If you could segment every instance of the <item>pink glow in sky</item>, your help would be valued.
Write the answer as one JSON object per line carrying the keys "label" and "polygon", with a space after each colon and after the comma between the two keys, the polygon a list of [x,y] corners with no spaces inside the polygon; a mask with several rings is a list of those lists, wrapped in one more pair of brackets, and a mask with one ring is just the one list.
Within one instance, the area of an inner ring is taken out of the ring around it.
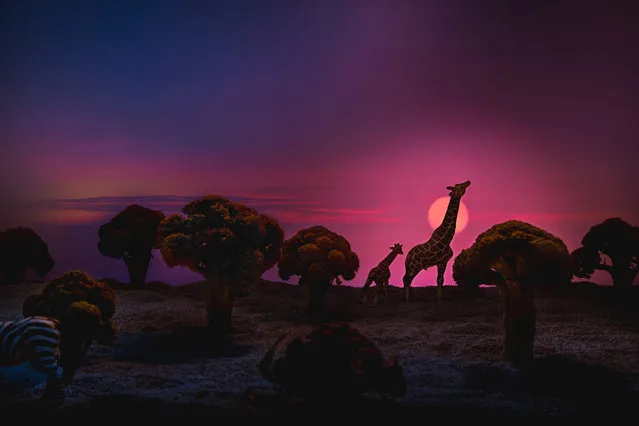
{"label": "pink glow in sky", "polygon": [[[352,285],[359,285],[370,268],[383,258],[392,244],[400,241],[406,249],[427,239],[432,231],[427,216],[432,201],[447,195],[446,186],[467,180],[473,181],[464,199],[470,222],[451,242],[455,253],[470,245],[482,230],[508,219],[522,219],[558,235],[573,250],[590,227],[609,217],[620,217],[634,225],[639,224],[639,199],[636,195],[637,100],[639,96],[634,61],[638,50],[639,28],[622,7],[555,4],[551,10],[542,2],[400,1],[371,2],[265,2],[248,9],[233,1],[221,5],[203,2],[189,11],[176,4],[153,8],[123,3],[34,7],[29,1],[3,6],[2,23],[7,34],[0,102],[4,120],[0,130],[4,151],[0,154],[2,227],[31,224],[47,239],[58,262],[55,272],[80,268],[99,276],[126,277],[123,262],[102,258],[95,248],[98,226],[132,202],[160,206],[165,212],[178,210],[185,201],[165,196],[198,196],[209,193],[237,197],[280,220],[289,236],[301,227],[322,224],[346,236],[361,257],[362,267]],[[169,270],[156,258],[149,277],[179,283],[198,278],[184,271]],[[398,285],[404,272],[402,255],[393,263],[391,283]],[[415,285],[435,283],[434,270],[418,275]],[[445,283],[453,283],[449,267]]]}

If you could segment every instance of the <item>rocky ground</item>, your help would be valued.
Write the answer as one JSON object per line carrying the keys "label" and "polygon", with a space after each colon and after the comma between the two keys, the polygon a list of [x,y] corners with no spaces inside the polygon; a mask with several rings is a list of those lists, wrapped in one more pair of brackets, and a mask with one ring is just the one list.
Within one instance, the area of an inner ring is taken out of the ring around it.
{"label": "rocky ground", "polygon": [[[120,337],[115,347],[91,346],[90,364],[80,369],[63,406],[53,416],[84,418],[88,413],[115,419],[124,413],[159,419],[197,417],[281,416],[306,415],[335,417],[338,412],[373,418],[409,416],[455,418],[460,416],[487,417],[604,416],[626,413],[639,394],[639,297],[616,297],[612,288],[581,284],[562,295],[537,295],[538,314],[535,369],[526,376],[499,361],[502,344],[501,307],[493,289],[486,289],[482,298],[468,299],[455,287],[445,287],[444,300],[436,303],[434,288],[416,288],[412,304],[402,304],[400,288],[390,288],[391,303],[384,306],[363,306],[358,303],[359,289],[348,287],[333,288],[327,302],[334,319],[347,320],[377,343],[386,355],[398,354],[408,380],[408,394],[402,401],[384,401],[373,394],[339,408],[314,407],[310,402],[279,400],[272,385],[259,376],[257,365],[266,350],[281,333],[290,332],[292,336],[311,330],[304,317],[305,290],[292,285],[263,281],[248,296],[238,300],[234,314],[235,336],[229,343],[210,344],[205,333],[205,309],[202,282],[173,288],[152,282],[146,290],[131,290],[121,283],[104,279],[118,289],[115,321],[120,328]],[[19,416],[41,413],[36,400],[42,389],[42,377],[23,366],[0,368],[1,411]],[[29,295],[40,291],[44,284],[26,283],[21,285],[0,287],[0,321],[21,317],[21,303]]]}

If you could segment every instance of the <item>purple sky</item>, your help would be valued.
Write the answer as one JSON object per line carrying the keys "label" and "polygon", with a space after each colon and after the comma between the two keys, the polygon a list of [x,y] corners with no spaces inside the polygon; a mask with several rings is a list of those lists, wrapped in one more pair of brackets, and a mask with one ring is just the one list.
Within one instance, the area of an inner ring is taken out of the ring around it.
{"label": "purple sky", "polygon": [[[189,2],[138,1],[134,2],[16,1],[2,2],[0,105],[2,226],[31,225],[46,238],[58,263],[54,273],[81,268],[96,276],[125,277],[123,262],[101,257],[95,248],[98,226],[132,202],[177,211],[182,202],[210,192],[234,197],[278,218],[290,236],[301,227],[322,223],[349,238],[363,265],[352,285],[360,285],[369,269],[385,256],[394,241],[409,247],[430,237],[427,212],[431,202],[447,193],[444,187],[470,178],[473,183],[463,200],[469,211],[469,225],[453,239],[455,252],[470,245],[478,233],[496,223],[513,218],[523,219],[557,234],[573,250],[590,226],[616,215],[635,225],[639,225],[639,199],[636,195],[639,88],[639,18],[631,2],[559,1],[517,2],[495,1],[359,1]],[[179,283],[198,277],[186,271],[166,269],[158,255],[149,277]],[[391,283],[399,284],[403,270],[402,256],[393,264]],[[417,286],[434,282],[434,270],[415,279]]]}

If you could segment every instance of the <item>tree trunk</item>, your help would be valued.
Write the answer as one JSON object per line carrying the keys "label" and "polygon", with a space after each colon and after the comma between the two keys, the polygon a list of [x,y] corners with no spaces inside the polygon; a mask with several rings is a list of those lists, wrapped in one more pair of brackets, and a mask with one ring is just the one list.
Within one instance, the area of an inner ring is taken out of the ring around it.
{"label": "tree trunk", "polygon": [[533,293],[532,289],[526,288],[516,281],[507,280],[501,287],[501,292],[505,310],[504,315],[504,321],[505,333],[503,357],[504,361],[510,362],[518,366],[524,366],[532,363],[534,356],[534,342],[536,331],[536,316]]}
{"label": "tree trunk", "polygon": [[634,270],[627,267],[613,266],[609,271],[612,277],[613,281],[613,287],[621,289],[626,289],[631,287],[635,278],[637,274],[637,270],[635,268]]}
{"label": "tree trunk", "polygon": [[478,286],[480,285],[470,285],[466,286],[459,286],[463,295],[468,298],[481,298],[481,297],[485,296],[484,291]]}
{"label": "tree trunk", "polygon": [[325,298],[327,290],[330,286],[330,282],[307,282],[307,312],[311,320],[320,320],[325,312]]}
{"label": "tree trunk", "polygon": [[229,285],[221,280],[217,277],[207,277],[208,284],[207,291],[207,301],[208,305],[207,310],[208,324],[211,331],[214,335],[222,335],[232,331],[232,315],[234,299],[234,295]]}
{"label": "tree trunk", "polygon": [[148,271],[151,259],[150,253],[147,255],[135,255],[128,260],[125,260],[129,274],[131,287],[138,288],[143,287],[146,282],[146,278]]}
{"label": "tree trunk", "polygon": [[87,354],[84,348],[84,345],[77,333],[74,326],[71,325],[67,322],[63,322],[61,331],[60,352],[60,366],[62,367],[64,383],[71,384],[79,367],[82,365],[87,364]]}

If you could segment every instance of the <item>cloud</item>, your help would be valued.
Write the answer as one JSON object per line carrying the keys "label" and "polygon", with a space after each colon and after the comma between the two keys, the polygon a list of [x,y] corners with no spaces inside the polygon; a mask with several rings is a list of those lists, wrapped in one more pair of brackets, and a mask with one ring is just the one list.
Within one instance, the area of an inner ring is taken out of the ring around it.
{"label": "cloud", "polygon": [[[114,196],[68,199],[53,199],[40,202],[32,220],[39,223],[86,223],[108,219],[121,211],[127,206],[133,204],[139,204],[149,208],[161,210],[166,214],[180,213],[181,207],[200,196],[185,196],[166,195],[162,196]],[[227,198],[255,208],[259,211],[277,218],[281,223],[351,223],[392,222],[398,219],[387,215],[381,210],[360,209],[322,206],[318,201],[302,199],[297,199],[289,195],[267,194],[255,193],[257,194],[229,196]]]}
{"label": "cloud", "polygon": [[585,221],[590,222],[600,220],[611,217],[618,217],[619,213],[593,212],[569,212],[547,213],[528,213],[524,212],[516,213],[499,213],[485,212],[483,213],[476,213],[472,214],[472,220],[485,221],[495,221],[518,220],[528,222],[553,222],[576,221]]}
{"label": "cloud", "polygon": [[354,215],[380,215],[384,213],[380,210],[362,210],[358,209],[336,208],[316,208],[310,209],[314,212],[323,213],[335,214]]}
{"label": "cloud", "polygon": [[373,211],[366,210],[346,209],[335,208],[337,209],[304,209],[282,210],[277,210],[271,213],[282,223],[301,224],[316,224],[371,223],[383,223],[396,222],[400,219],[392,216],[388,216],[377,210]]}
{"label": "cloud", "polygon": [[102,211],[96,211],[81,209],[72,209],[45,209],[35,214],[33,220],[42,224],[74,224],[78,225],[91,223],[108,220],[111,216],[109,213]]}

